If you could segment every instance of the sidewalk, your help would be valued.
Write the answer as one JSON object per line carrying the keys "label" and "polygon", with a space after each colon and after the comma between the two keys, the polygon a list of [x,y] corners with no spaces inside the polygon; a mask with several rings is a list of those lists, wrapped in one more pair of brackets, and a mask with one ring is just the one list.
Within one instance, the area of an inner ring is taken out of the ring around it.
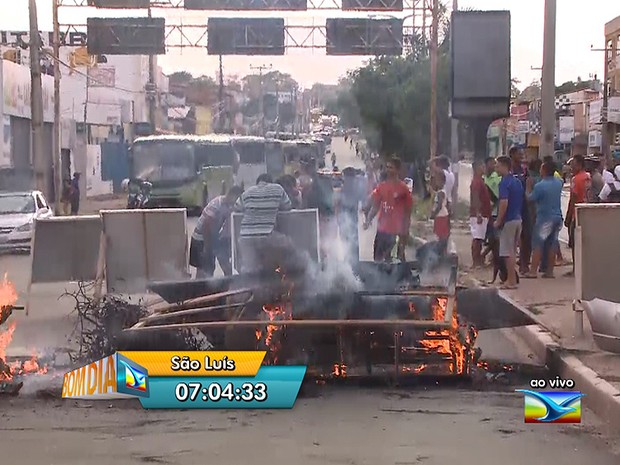
{"label": "sidewalk", "polygon": [[91,198],[81,199],[79,214],[82,215],[98,215],[100,210],[115,209],[122,209],[126,208],[127,202],[127,194],[112,194],[109,195]]}
{"label": "sidewalk", "polygon": [[[526,341],[534,353],[549,365],[555,365],[550,368],[564,378],[573,379],[580,390],[588,396],[587,406],[612,426],[620,429],[620,355],[604,352],[597,348],[594,343],[588,319],[584,312],[584,335],[580,338],[574,337],[575,316],[571,306],[575,295],[575,278],[563,276],[571,267],[556,267],[556,279],[521,279],[518,290],[499,290],[502,296],[531,314],[542,328],[536,326],[516,329],[518,335]],[[454,228],[453,239],[457,249],[461,271],[460,281],[469,286],[490,287],[489,281],[492,277],[492,268],[477,270],[471,270],[471,238],[468,225],[458,221]],[[570,250],[564,247],[563,254],[565,258],[571,258]]]}

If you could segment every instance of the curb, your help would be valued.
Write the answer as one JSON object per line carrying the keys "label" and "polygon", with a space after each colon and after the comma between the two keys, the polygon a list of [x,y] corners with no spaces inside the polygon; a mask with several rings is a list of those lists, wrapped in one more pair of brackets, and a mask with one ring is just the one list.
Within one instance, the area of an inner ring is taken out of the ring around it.
{"label": "curb", "polygon": [[[537,324],[511,328],[515,335],[523,341],[545,365],[554,376],[559,376],[564,379],[570,379],[574,381],[576,386],[587,398],[587,406],[592,411],[615,432],[620,431],[620,391],[600,376],[576,357],[561,347],[538,317],[502,292],[498,291],[499,297],[525,314],[531,317]],[[483,288],[480,281],[471,277],[466,277],[467,284],[475,288]],[[416,246],[424,245],[427,241],[416,236],[413,241]]]}
{"label": "curb", "polygon": [[[532,318],[538,324],[512,328],[515,335],[521,339],[546,366],[552,375],[573,380],[576,388],[587,396],[587,407],[591,410],[614,431],[620,431],[620,391],[600,376],[575,356],[561,347],[555,340],[551,334],[540,321],[538,317],[514,300],[510,298],[500,291],[498,296]],[[467,280],[475,287],[481,288],[479,281],[473,278]]]}

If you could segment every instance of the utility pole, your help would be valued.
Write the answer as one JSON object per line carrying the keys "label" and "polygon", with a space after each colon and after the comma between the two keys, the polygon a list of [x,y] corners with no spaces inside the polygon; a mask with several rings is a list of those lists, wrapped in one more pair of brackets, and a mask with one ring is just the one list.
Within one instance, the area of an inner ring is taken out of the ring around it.
{"label": "utility pole", "polygon": [[298,122],[299,115],[298,112],[298,87],[296,84],[293,90],[294,92],[293,108],[294,106],[294,116],[292,128],[292,135],[295,135]]}
{"label": "utility pole", "polygon": [[[455,184],[452,193],[452,197],[451,201],[456,205],[458,201],[459,181],[458,171],[459,167],[459,141],[458,134],[459,122],[451,114],[451,143],[450,152],[453,169],[455,173]],[[458,0],[453,0],[453,13],[458,12]]]}
{"label": "utility pole", "polygon": [[60,63],[60,36],[59,29],[58,0],[53,0],[53,52],[54,96],[54,115],[53,138],[53,160],[54,182],[54,203],[56,215],[61,215],[62,208],[61,205],[61,198],[63,182],[61,147],[61,132],[60,87],[61,74]]}
{"label": "utility pole", "polygon": [[430,124],[430,159],[437,157],[437,78],[438,30],[439,0],[432,0],[432,23],[430,55],[431,75],[431,87]]}
{"label": "utility pole", "polygon": [[31,116],[32,138],[32,159],[34,171],[36,189],[42,191],[49,196],[49,191],[47,188],[48,183],[45,175],[47,166],[45,154],[45,144],[43,130],[43,96],[42,91],[41,54],[41,40],[38,27],[36,0],[29,0],[30,44],[29,43],[30,53],[31,91]]}
{"label": "utility pole", "polygon": [[[148,103],[148,118],[152,133],[155,133],[157,127],[156,114],[156,101],[157,89],[155,81],[155,62],[154,55],[150,54],[149,57],[149,81],[147,85],[146,92]],[[148,17],[152,19],[152,12],[151,5],[149,2],[148,13]]]}
{"label": "utility pole", "polygon": [[609,113],[609,95],[610,91],[609,86],[609,67],[607,46],[607,39],[605,45],[605,56],[604,80],[603,89],[603,103],[601,135],[601,151],[606,163],[611,160],[610,145],[610,138]]}
{"label": "utility pole", "polygon": [[271,69],[273,65],[269,65],[251,66],[250,67],[251,70],[259,70],[260,88],[259,108],[260,120],[260,135],[264,137],[266,132],[265,129],[264,99],[264,89],[263,74],[263,70]]}
{"label": "utility pole", "polygon": [[218,123],[219,129],[218,127],[219,132],[224,132],[224,89],[223,66],[223,58],[221,54],[219,56],[219,88],[218,97],[219,101],[218,116]]}
{"label": "utility pole", "polygon": [[[458,120],[453,117],[451,119],[451,155],[452,163],[458,163],[459,155],[459,150],[458,129],[459,125]],[[458,12],[458,0],[453,0],[453,12]]]}
{"label": "utility pole", "polygon": [[280,82],[276,81],[276,140],[279,136],[280,128],[280,115],[279,96],[279,83]]}
{"label": "utility pole", "polygon": [[556,121],[555,116],[555,65],[556,17],[557,11],[556,0],[545,0],[545,6],[543,55],[542,78],[542,107],[541,112],[542,128],[542,140],[540,146],[539,157],[552,156],[554,152],[554,142]]}

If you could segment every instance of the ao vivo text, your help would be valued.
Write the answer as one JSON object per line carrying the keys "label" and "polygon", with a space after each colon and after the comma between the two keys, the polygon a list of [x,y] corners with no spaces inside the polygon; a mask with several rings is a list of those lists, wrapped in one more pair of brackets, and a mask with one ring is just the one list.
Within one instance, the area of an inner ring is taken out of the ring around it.
{"label": "ao vivo text", "polygon": [[570,379],[563,379],[557,375],[555,378],[547,379],[534,379],[530,380],[530,387],[534,389],[552,388],[553,389],[573,389],[576,384],[574,380]]}

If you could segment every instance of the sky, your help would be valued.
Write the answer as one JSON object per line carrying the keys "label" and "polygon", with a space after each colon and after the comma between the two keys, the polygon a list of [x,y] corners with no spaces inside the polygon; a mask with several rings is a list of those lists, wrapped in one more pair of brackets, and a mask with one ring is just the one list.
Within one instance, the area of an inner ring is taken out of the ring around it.
{"label": "sky", "polygon": [[[620,15],[620,2],[613,0],[558,0],[556,38],[556,81],[558,85],[568,80],[586,79],[595,74],[602,79],[604,64],[603,52],[590,50],[604,48],[604,24]],[[512,77],[520,81],[520,89],[540,78],[540,68],[542,64],[542,52],[544,9],[544,0],[459,0],[459,8],[471,8],[483,10],[511,10],[511,50]],[[253,73],[253,68],[264,65],[292,75],[305,88],[316,82],[334,84],[350,70],[361,66],[368,57],[326,57],[324,49],[290,48],[284,56],[223,56],[224,76],[242,76]],[[219,65],[218,56],[208,56],[205,50],[194,48],[170,48],[165,56],[158,57],[158,62],[166,73],[184,70],[196,75],[216,76]],[[298,44],[325,43],[319,31],[307,38],[310,30],[307,26],[325,24],[326,17],[354,17],[360,14],[340,13],[335,10],[316,9],[298,13],[275,12],[270,14],[250,13],[254,16],[284,17],[287,25],[307,27],[291,29],[291,34]],[[12,31],[28,29],[28,0],[1,0],[11,4],[11,10],[0,17],[0,30]],[[185,12],[181,10],[157,10],[152,16],[165,16],[167,24],[206,25],[206,14],[199,12]],[[88,16],[120,16],[107,11],[103,14],[91,8],[61,7],[60,12],[60,24],[85,24]],[[40,31],[52,30],[52,0],[37,0]],[[197,41],[201,34],[200,28],[188,28],[185,33],[191,41]],[[239,17],[250,15],[225,12],[212,16]],[[314,4],[333,5],[336,0],[313,0]],[[169,37],[169,42],[180,43],[180,34]],[[412,11],[393,15],[406,18]],[[405,0],[405,5],[410,6],[413,0]],[[361,16],[385,16],[376,13]],[[410,16],[404,24],[412,25]],[[132,11],[131,16],[141,16]],[[67,4],[73,0],[62,0]]]}

